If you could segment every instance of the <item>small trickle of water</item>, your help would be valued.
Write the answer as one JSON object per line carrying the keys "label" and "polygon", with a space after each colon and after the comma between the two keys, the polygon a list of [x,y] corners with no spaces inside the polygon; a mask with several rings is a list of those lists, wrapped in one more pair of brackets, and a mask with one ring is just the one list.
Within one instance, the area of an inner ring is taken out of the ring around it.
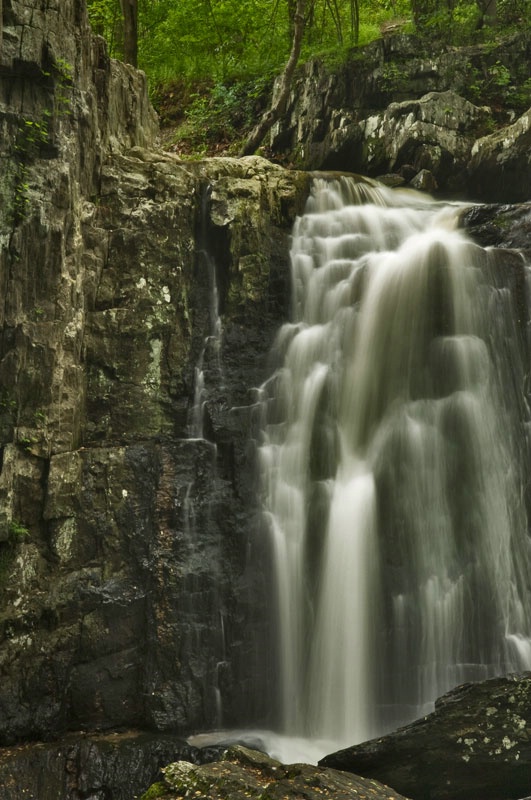
{"label": "small trickle of water", "polygon": [[426,713],[439,695],[461,682],[531,667],[530,563],[519,453],[522,425],[513,372],[523,371],[517,342],[509,345],[504,332],[512,301],[508,290],[496,287],[489,274],[491,257],[454,228],[454,209],[411,192],[397,192],[343,178],[339,180],[316,179],[305,214],[294,224],[292,254],[294,320],[280,331],[275,348],[279,369],[263,388],[269,413],[261,454],[265,506],[275,558],[278,601],[281,731],[291,736],[335,741],[337,746],[351,745]]}
{"label": "small trickle of water", "polygon": [[[218,384],[222,382],[221,346],[222,342],[222,322],[219,309],[219,296],[216,273],[216,264],[208,249],[206,223],[210,193],[210,187],[207,187],[203,197],[202,210],[202,227],[200,237],[200,248],[198,252],[198,268],[201,273],[206,273],[206,281],[208,288],[208,332],[205,338],[194,373],[194,398],[191,411],[188,431],[191,438],[205,438],[205,406],[208,396],[208,383],[214,382]],[[201,275],[203,282],[205,275]]]}

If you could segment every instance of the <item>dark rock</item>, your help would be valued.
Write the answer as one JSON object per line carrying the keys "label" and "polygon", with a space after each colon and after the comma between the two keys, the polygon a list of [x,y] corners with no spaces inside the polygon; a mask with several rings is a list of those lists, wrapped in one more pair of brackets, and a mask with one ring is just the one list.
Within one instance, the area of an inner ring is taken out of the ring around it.
{"label": "dark rock", "polygon": [[531,672],[518,676],[496,678],[479,683],[460,686],[439,699],[432,714],[383,737],[328,755],[319,764],[373,778],[388,784],[415,800],[511,800],[528,794],[531,787]]}
{"label": "dark rock", "polygon": [[[102,40],[91,36],[84,2],[69,0],[44,6],[39,0],[11,1],[0,72],[1,163],[11,166],[0,191],[0,273],[4,300],[0,312],[0,560],[0,742],[10,744],[27,739],[53,739],[69,731],[141,727],[174,733],[240,723],[250,713],[265,720],[269,712],[266,675],[270,657],[266,596],[268,591],[267,550],[259,520],[255,476],[257,403],[251,389],[267,377],[269,348],[279,323],[287,318],[289,302],[288,239],[294,217],[303,207],[311,178],[256,159],[217,159],[185,165],[170,155],[151,150],[158,130],[143,74],[109,59]],[[43,148],[28,150],[23,181],[18,171],[19,129],[28,118],[47,131]],[[203,355],[205,437],[191,436],[194,411],[194,371]],[[217,348],[207,344],[212,329],[215,273],[223,334]],[[260,575],[251,574],[246,560],[250,549],[259,553]],[[256,699],[252,686],[262,671],[264,692]],[[29,533],[13,542],[8,538],[13,525]]]}
{"label": "dark rock", "polygon": [[127,733],[110,733],[106,735],[67,735],[58,743],[36,743],[0,750],[0,784],[2,788],[2,800],[77,800],[81,798],[111,798],[115,800],[130,800],[145,791],[149,785],[162,777],[161,768],[175,758],[191,760],[200,758],[196,749],[174,736],[144,734],[134,731]]}
{"label": "dark rock", "polygon": [[517,203],[531,199],[531,108],[511,125],[478,140],[474,145],[468,167],[469,178],[468,183],[470,194],[479,199],[493,202],[508,202]]}
{"label": "dark rock", "polygon": [[185,761],[170,764],[163,771],[168,800],[178,800],[185,797],[194,796],[219,800],[245,800],[252,797],[258,800],[301,800],[318,800],[323,797],[335,800],[401,800],[401,795],[373,780],[368,780],[330,769],[324,769],[302,764],[285,766],[266,755],[240,746],[229,748],[224,760],[198,768]]}
{"label": "dark rock", "polygon": [[520,249],[524,251],[531,251],[531,202],[512,205],[490,204],[473,206],[464,210],[460,216],[460,223],[467,231],[468,235],[484,247],[498,247]]}
{"label": "dark rock", "polygon": [[409,185],[414,189],[421,191],[432,192],[436,191],[438,187],[437,181],[432,173],[426,169],[422,169],[412,178]]}
{"label": "dark rock", "polygon": [[406,183],[406,179],[401,175],[397,173],[390,173],[386,174],[377,176],[377,181],[389,187],[394,188],[402,186]]}

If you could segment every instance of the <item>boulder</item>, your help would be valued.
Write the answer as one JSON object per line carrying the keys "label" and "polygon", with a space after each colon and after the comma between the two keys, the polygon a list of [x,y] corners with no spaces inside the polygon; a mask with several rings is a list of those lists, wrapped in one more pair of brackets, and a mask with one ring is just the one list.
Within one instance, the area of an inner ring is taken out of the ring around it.
{"label": "boulder", "polygon": [[479,138],[474,144],[467,167],[469,192],[477,199],[494,202],[523,202],[531,199],[531,107],[512,124],[487,136]]}
{"label": "boulder", "polygon": [[382,781],[415,800],[510,800],[531,794],[531,672],[459,686],[436,701],[434,713],[385,736],[331,754],[319,761],[320,765],[350,772]]}
{"label": "boulder", "polygon": [[[268,756],[241,746],[235,746],[228,750],[223,760],[202,766],[195,766],[186,761],[175,762],[163,769],[164,780],[160,785],[160,796],[172,800],[193,796],[208,798],[212,800],[247,800],[252,797],[258,800],[320,800],[325,797],[334,800],[401,800],[401,796],[391,789],[374,780],[361,778],[331,769],[325,769],[304,764],[284,765]],[[156,797],[158,793],[154,790],[145,796]]]}
{"label": "boulder", "polygon": [[460,223],[467,230],[467,234],[484,247],[493,247],[527,251],[527,257],[531,259],[531,202],[512,205],[500,204],[491,204],[477,205],[464,209],[460,216]]}
{"label": "boulder", "polygon": [[[369,117],[358,124],[364,137],[359,153],[359,162],[352,167],[357,171],[374,176],[382,172],[397,172],[406,165],[411,165],[419,175],[413,187],[432,191],[439,186],[444,189],[463,188],[463,177],[477,133],[485,129],[489,115],[489,109],[478,107],[451,91],[429,93],[419,99],[390,104],[383,113]],[[433,177],[428,182],[424,179],[429,171]]]}

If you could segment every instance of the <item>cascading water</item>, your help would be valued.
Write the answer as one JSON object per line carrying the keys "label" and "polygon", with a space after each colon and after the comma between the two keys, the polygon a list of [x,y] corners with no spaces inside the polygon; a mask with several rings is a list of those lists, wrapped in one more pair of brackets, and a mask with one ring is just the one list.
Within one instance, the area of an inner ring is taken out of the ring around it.
{"label": "cascading water", "polygon": [[294,225],[292,252],[294,321],[280,330],[275,349],[278,369],[264,387],[268,419],[261,456],[266,511],[272,536],[277,581],[282,731],[292,736],[326,740],[340,746],[354,744],[428,712],[437,697],[458,683],[531,667],[531,567],[520,463],[522,426],[517,383],[523,367],[518,345],[507,343],[512,323],[510,293],[491,276],[494,254],[475,245],[455,229],[455,210],[412,192],[391,190],[346,178],[317,178],[304,215]]}
{"label": "cascading water", "polygon": [[216,265],[207,245],[208,241],[207,229],[208,207],[212,187],[207,186],[203,193],[201,207],[201,225],[199,237],[199,247],[197,255],[199,264],[199,270],[206,275],[208,287],[208,333],[204,340],[197,364],[194,371],[194,398],[189,426],[189,435],[194,438],[204,438],[204,416],[205,404],[208,394],[205,376],[205,367],[217,383],[222,382],[222,371],[220,355],[222,332],[222,325],[219,310],[219,297],[216,274]]}

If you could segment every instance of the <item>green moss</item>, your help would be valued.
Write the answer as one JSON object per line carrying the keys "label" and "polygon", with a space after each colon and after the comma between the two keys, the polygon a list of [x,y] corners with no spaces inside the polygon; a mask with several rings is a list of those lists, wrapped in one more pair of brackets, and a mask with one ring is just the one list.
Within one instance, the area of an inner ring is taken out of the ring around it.
{"label": "green moss", "polygon": [[150,787],[145,793],[141,795],[140,800],[154,800],[158,798],[164,797],[168,795],[168,788],[165,784],[161,782],[157,782]]}

